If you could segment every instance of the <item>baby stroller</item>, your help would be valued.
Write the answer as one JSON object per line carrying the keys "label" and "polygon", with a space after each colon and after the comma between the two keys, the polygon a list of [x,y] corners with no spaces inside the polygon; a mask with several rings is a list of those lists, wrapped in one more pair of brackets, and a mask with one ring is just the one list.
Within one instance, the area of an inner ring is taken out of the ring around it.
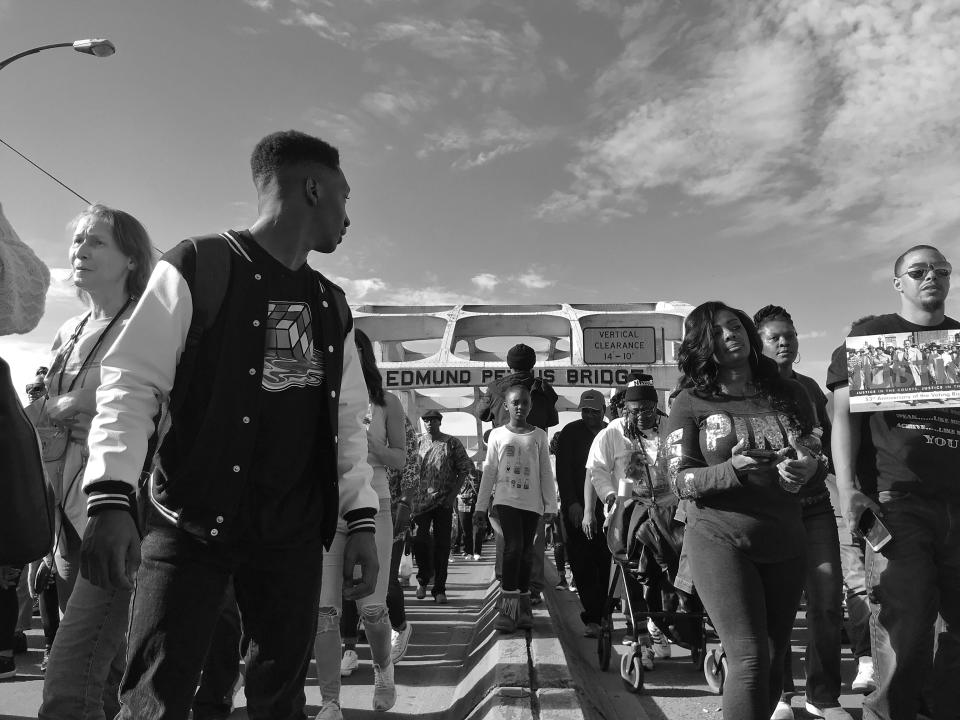
{"label": "baby stroller", "polygon": [[676,645],[689,650],[694,668],[701,669],[707,655],[706,616],[698,599],[674,586],[679,565],[684,525],[674,520],[676,506],[673,502],[634,496],[628,499],[620,498],[606,525],[607,542],[612,554],[611,573],[598,636],[598,657],[601,670],[606,671],[609,667],[612,655],[613,610],[622,597],[624,603],[623,612],[630,620],[633,631],[631,650],[621,658],[621,677],[628,691],[639,694],[643,689],[644,670],[641,660],[639,618],[650,617],[661,632]]}

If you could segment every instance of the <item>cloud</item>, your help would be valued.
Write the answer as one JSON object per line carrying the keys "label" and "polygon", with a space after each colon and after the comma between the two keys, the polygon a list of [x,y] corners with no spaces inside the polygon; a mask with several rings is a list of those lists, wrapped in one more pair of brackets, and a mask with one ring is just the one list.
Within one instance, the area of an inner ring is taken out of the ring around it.
{"label": "cloud", "polygon": [[361,105],[369,112],[381,119],[388,119],[393,120],[402,125],[409,124],[415,114],[419,112],[431,109],[435,104],[435,100],[429,93],[406,90],[394,90],[384,87],[376,91],[364,94],[361,99]]}
{"label": "cloud", "polygon": [[358,302],[367,300],[368,296],[375,295],[382,292],[387,289],[387,285],[385,281],[377,277],[361,279],[353,279],[335,276],[332,278],[334,282],[341,286],[350,302]]}
{"label": "cloud", "polygon": [[493,273],[481,273],[471,278],[471,282],[475,285],[482,291],[488,292],[494,290],[500,281]]}
{"label": "cloud", "polygon": [[501,95],[538,92],[545,85],[545,75],[539,67],[538,52],[543,38],[530,22],[521,22],[518,30],[493,28],[475,18],[463,18],[448,22],[432,19],[408,17],[396,21],[379,23],[373,31],[372,45],[404,41],[416,50],[459,71],[461,82],[479,85],[481,92],[488,94],[496,92]]}
{"label": "cloud", "polygon": [[460,153],[451,165],[456,169],[466,170],[484,165],[499,157],[518,152],[548,142],[558,135],[557,129],[550,127],[529,127],[505,110],[497,109],[478,118],[470,130],[460,124],[451,127],[441,133],[428,134],[424,145],[418,152],[419,157],[424,158],[435,152]]}
{"label": "cloud", "polygon": [[816,330],[804,333],[799,333],[797,336],[798,340],[810,340],[814,339],[827,337],[827,333],[824,331]]}
{"label": "cloud", "polygon": [[354,116],[324,107],[315,107],[308,110],[306,114],[306,121],[313,125],[321,136],[339,146],[355,148],[363,146],[366,141],[366,134],[362,120]]}
{"label": "cloud", "polygon": [[532,268],[516,277],[517,282],[529,289],[534,290],[544,289],[556,283],[555,281],[546,278],[537,270]]}
{"label": "cloud", "polygon": [[298,25],[311,29],[322,38],[336,42],[345,47],[350,47],[354,45],[354,35],[357,29],[351,23],[343,21],[339,22],[330,20],[326,17],[316,12],[308,11],[301,7],[296,7],[291,15],[280,20],[281,24],[291,26]]}
{"label": "cloud", "polygon": [[71,268],[64,268],[50,267],[51,281],[46,297],[48,302],[60,300],[64,300],[77,301],[76,289],[71,280],[72,272]]}
{"label": "cloud", "polygon": [[273,0],[243,0],[246,4],[261,11],[265,12],[269,11],[273,9]]}
{"label": "cloud", "polygon": [[597,12],[610,18],[619,18],[623,12],[621,4],[615,0],[575,0],[577,6],[580,10],[590,12]]}
{"label": "cloud", "polygon": [[960,7],[955,4],[870,4],[853,0],[798,0],[788,3],[756,3],[751,0],[736,0],[722,4],[646,2],[628,7],[620,30],[628,39],[619,57],[596,78],[588,130],[579,141],[568,188],[559,188],[538,207],[539,218],[580,217],[609,209],[635,214],[655,188],[676,188],[701,203],[737,207],[743,231],[758,232],[785,225],[801,228],[813,235],[873,241],[875,247],[905,241],[932,241],[960,227],[960,58]]}

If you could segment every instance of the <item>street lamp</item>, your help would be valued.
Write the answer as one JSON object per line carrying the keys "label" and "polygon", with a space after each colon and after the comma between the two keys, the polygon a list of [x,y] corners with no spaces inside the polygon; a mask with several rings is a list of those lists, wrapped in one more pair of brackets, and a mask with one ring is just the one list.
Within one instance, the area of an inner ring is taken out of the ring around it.
{"label": "street lamp", "polygon": [[92,55],[96,57],[107,57],[114,54],[117,51],[114,45],[110,40],[104,39],[86,39],[73,42],[61,43],[57,43],[36,47],[12,56],[0,62],[0,70],[15,61],[28,55],[37,53],[44,50],[63,47],[71,47],[79,52]]}

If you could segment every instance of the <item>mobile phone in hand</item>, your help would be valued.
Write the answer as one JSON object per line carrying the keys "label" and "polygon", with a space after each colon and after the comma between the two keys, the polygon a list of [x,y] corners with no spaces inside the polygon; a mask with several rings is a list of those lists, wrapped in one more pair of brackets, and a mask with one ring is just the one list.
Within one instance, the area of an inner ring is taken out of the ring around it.
{"label": "mobile phone in hand", "polygon": [[892,540],[892,535],[888,529],[872,510],[866,509],[862,515],[858,527],[859,532],[874,551],[878,552]]}

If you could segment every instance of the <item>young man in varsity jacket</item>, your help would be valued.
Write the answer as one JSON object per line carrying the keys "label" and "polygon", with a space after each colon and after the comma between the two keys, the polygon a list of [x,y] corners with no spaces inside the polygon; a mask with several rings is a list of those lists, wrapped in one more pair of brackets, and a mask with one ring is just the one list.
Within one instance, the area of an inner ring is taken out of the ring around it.
{"label": "young man in varsity jacket", "polygon": [[[229,280],[217,316],[195,346],[189,373],[181,365],[203,277],[196,277],[197,247],[188,240],[164,255],[127,326],[103,362],[97,414],[89,436],[90,456],[83,482],[90,518],[83,541],[81,571],[94,585],[125,588],[137,578],[128,634],[127,669],[121,687],[122,719],[186,718],[228,581],[232,578],[248,644],[245,686],[249,717],[255,720],[303,718],[303,684],[314,638],[323,546],[329,542],[341,517],[350,533],[344,560],[344,597],[361,598],[374,590],[378,567],[373,531],[379,500],[372,488],[363,418],[368,400],[353,337],[341,290],[305,263],[309,252],[333,253],[349,226],[345,205],[349,192],[336,149],[318,139],[292,131],[267,135],[253,151],[251,163],[260,216],[249,230],[223,234],[229,246]],[[151,482],[142,488],[150,516],[141,542],[135,519],[135,491],[161,404],[169,399],[169,428],[161,434]],[[354,565],[362,566],[362,579],[353,580]]]}

